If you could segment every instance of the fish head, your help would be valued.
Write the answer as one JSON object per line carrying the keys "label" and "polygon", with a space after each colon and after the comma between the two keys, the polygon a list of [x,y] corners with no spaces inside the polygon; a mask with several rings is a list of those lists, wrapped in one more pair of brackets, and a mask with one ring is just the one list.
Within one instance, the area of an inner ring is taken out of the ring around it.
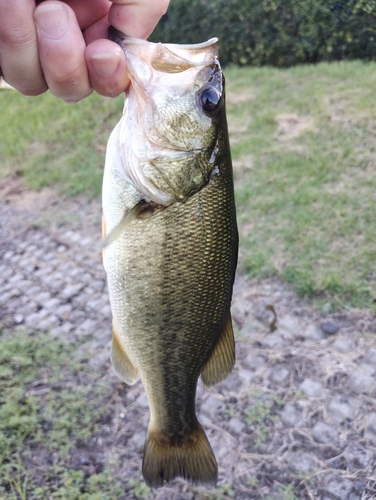
{"label": "fish head", "polygon": [[207,184],[216,168],[215,155],[219,129],[225,116],[224,105],[224,79],[218,59],[218,39],[214,38],[202,44],[184,45],[153,43],[129,37],[118,40],[124,51],[127,61],[127,69],[131,82],[127,95],[121,122],[120,141],[120,154],[126,175],[145,200],[166,206],[178,201],[183,201]]}

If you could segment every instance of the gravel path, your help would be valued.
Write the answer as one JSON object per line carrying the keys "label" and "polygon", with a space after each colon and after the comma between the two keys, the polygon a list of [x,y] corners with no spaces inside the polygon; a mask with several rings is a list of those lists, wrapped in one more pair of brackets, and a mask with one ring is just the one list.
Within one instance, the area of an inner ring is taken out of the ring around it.
{"label": "gravel path", "polygon": [[[190,489],[181,479],[155,493],[155,499],[229,498],[246,499],[285,499],[362,500],[376,498],[376,358],[375,319],[370,313],[359,311],[323,316],[298,299],[288,286],[276,280],[249,282],[238,276],[233,299],[233,315],[237,339],[237,365],[229,378],[211,390],[205,390],[199,381],[197,403],[199,418],[206,430],[219,464],[219,488],[212,497],[201,488]],[[12,329],[21,328],[51,331],[52,335],[73,341],[89,334],[94,369],[110,370],[108,363],[111,317],[100,253],[100,205],[96,202],[88,203],[83,200],[62,201],[48,189],[37,196],[21,189],[18,182],[0,185],[0,321]],[[108,424],[114,428],[106,448],[97,451],[114,454],[122,459],[121,475],[138,478],[142,451],[148,419],[148,408],[143,386],[139,383],[123,392],[115,420]]]}

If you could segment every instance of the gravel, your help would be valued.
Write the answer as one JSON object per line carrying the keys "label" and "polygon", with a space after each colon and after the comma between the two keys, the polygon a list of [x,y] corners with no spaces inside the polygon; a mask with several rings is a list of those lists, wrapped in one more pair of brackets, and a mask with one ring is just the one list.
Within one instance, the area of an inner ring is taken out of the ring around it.
{"label": "gravel", "polygon": [[323,387],[321,383],[317,381],[313,380],[309,378],[307,378],[303,380],[303,381],[299,386],[299,390],[303,391],[306,396],[309,397],[319,397],[323,395]]}
{"label": "gravel", "polygon": [[327,424],[327,423],[322,421],[318,421],[312,429],[312,437],[319,443],[334,443],[338,442],[339,434],[338,430],[332,426]]}
{"label": "gravel", "polygon": [[302,417],[302,412],[301,408],[297,408],[295,405],[288,403],[282,410],[280,414],[281,420],[286,427],[293,427],[298,424]]}

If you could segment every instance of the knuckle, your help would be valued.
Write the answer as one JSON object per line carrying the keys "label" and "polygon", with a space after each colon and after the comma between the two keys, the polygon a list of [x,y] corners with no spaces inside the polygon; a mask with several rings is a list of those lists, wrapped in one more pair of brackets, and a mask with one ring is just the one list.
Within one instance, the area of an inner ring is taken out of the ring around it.
{"label": "knuckle", "polygon": [[85,91],[78,94],[72,95],[66,95],[58,96],[68,104],[75,104],[89,96],[93,91],[93,89],[90,89]]}
{"label": "knuckle", "polygon": [[123,90],[118,87],[113,87],[96,84],[95,85],[94,83],[93,88],[97,94],[101,95],[101,96],[114,98],[119,96],[123,91]]}
{"label": "knuckle", "polygon": [[31,74],[24,68],[24,72],[21,72],[12,67],[7,66],[2,68],[2,74],[6,82],[14,88],[20,93],[26,96],[32,97],[37,96],[45,92],[48,88],[42,74]]}
{"label": "knuckle", "polygon": [[55,61],[51,61],[51,64],[45,64],[44,67],[45,72],[49,75],[51,81],[55,85],[65,87],[73,87],[71,88],[79,87],[84,77],[83,73],[82,66],[77,67],[68,65],[59,64],[55,64]]}
{"label": "knuckle", "polygon": [[54,72],[50,74],[49,81],[49,87],[52,88],[56,87],[57,88],[70,88],[74,89],[79,87],[79,84],[77,79],[71,76],[64,74]]}
{"label": "knuckle", "polygon": [[43,87],[34,88],[25,90],[21,92],[24,95],[28,97],[36,97],[44,93],[48,90],[48,88],[45,84]]}
{"label": "knuckle", "polygon": [[34,85],[26,86],[17,82],[10,83],[10,85],[15,88],[18,92],[28,97],[35,97],[40,95],[46,92],[48,89],[47,85],[45,84]]}
{"label": "knuckle", "polygon": [[85,79],[84,81],[75,78],[65,79],[64,77],[59,79],[55,79],[49,86],[52,93],[63,100],[68,103],[75,103],[85,98],[92,93],[92,89]]}
{"label": "knuckle", "polygon": [[0,31],[0,44],[6,47],[19,48],[33,44],[37,44],[36,38],[36,34],[35,29],[23,30],[15,26],[8,27],[3,27]]}

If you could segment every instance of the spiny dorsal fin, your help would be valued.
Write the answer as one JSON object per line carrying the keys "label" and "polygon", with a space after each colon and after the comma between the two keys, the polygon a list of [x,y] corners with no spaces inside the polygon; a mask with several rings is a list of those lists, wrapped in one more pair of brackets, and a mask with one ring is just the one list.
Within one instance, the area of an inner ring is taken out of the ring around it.
{"label": "spiny dorsal fin", "polygon": [[159,487],[163,486],[165,481],[168,482],[177,477],[181,477],[194,484],[209,485],[215,485],[217,481],[218,471],[217,463],[215,457],[205,433],[201,425],[196,421],[195,428],[179,442],[174,442],[160,431],[149,429],[145,445],[142,470],[146,484],[151,487]]}
{"label": "spiny dorsal fin", "polygon": [[209,387],[226,378],[233,368],[235,361],[235,344],[231,316],[229,311],[225,325],[213,350],[207,362],[201,372],[201,378],[205,386]]}
{"label": "spiny dorsal fin", "polygon": [[138,381],[140,377],[138,370],[131,362],[129,358],[122,345],[118,335],[114,327],[113,328],[112,340],[111,355],[111,360],[115,371],[119,378],[129,385],[132,385]]}

